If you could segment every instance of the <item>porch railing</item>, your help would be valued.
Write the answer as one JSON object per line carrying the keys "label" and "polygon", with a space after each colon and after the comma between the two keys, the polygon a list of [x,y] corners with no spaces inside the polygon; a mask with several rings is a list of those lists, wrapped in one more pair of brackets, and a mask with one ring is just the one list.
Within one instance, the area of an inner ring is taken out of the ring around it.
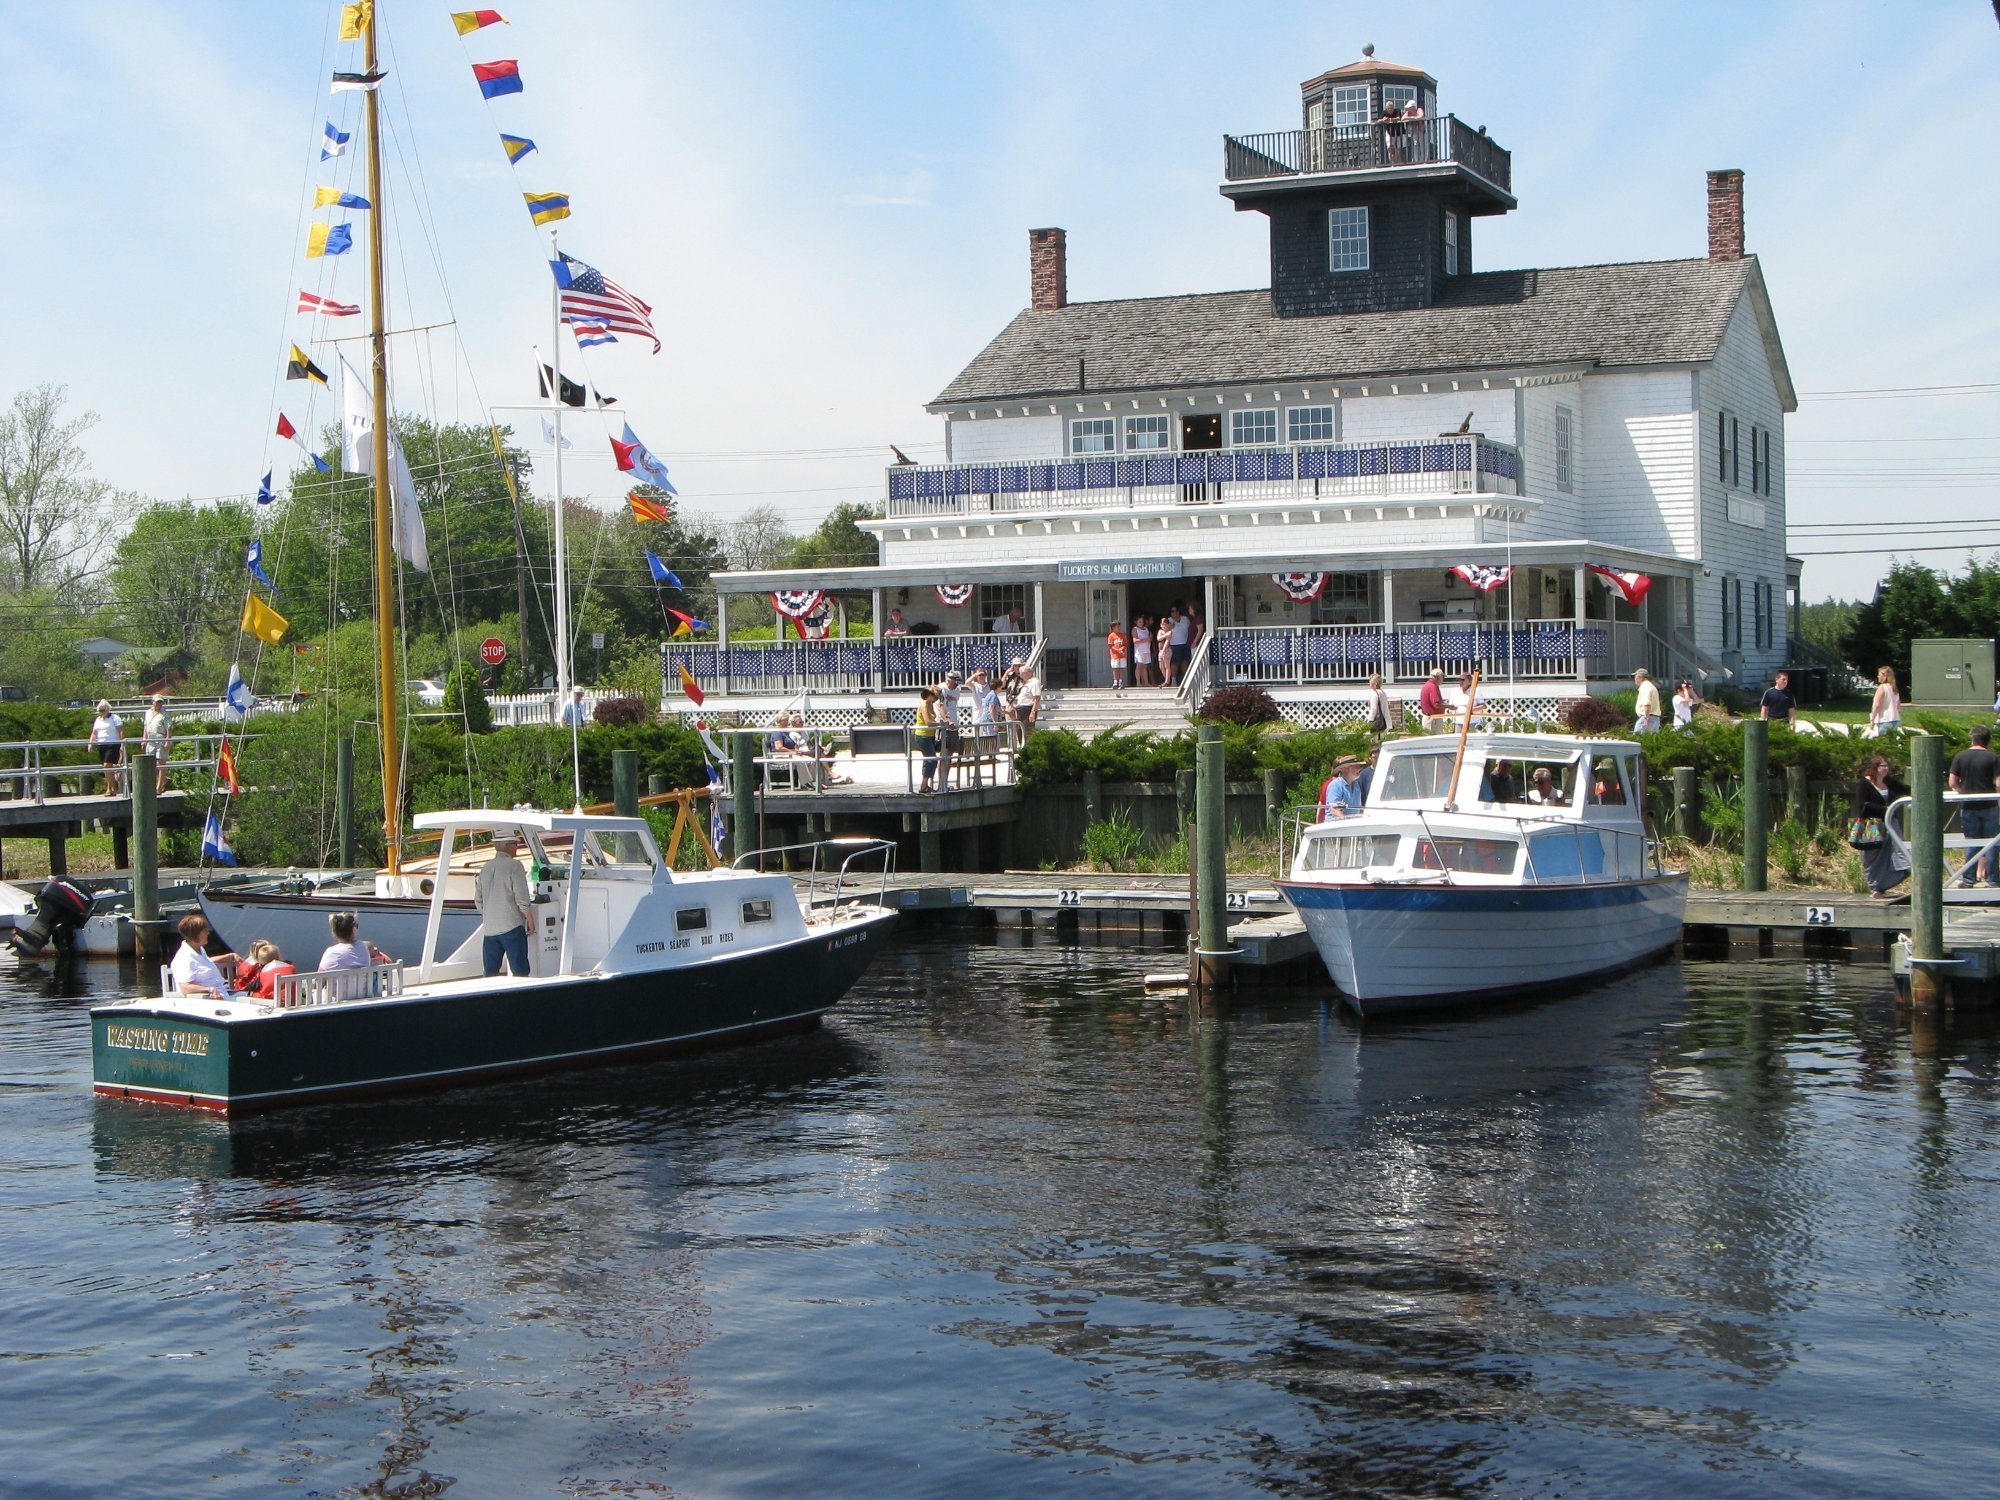
{"label": "porch railing", "polygon": [[1359,683],[1378,672],[1390,681],[1421,677],[1437,666],[1454,676],[1476,668],[1490,676],[1523,679],[1572,679],[1606,669],[1611,649],[1610,631],[1603,625],[1577,626],[1570,622],[1519,622],[1510,628],[1504,623],[1460,622],[1385,625],[1225,626],[1212,630],[1209,673],[1213,686],[1237,681],[1270,684]]}
{"label": "porch railing", "polygon": [[1031,462],[900,465],[887,470],[887,516],[891,518],[1087,509],[1232,500],[1344,501],[1396,496],[1518,494],[1522,463],[1516,447],[1469,435],[1363,443],[1321,443],[1143,455],[1080,457]]}
{"label": "porch railing", "polygon": [[1450,163],[1457,163],[1504,192],[1511,192],[1511,155],[1487,136],[1448,115],[1411,122],[1381,122],[1225,137],[1224,179],[1234,182],[1313,174],[1348,172]]}
{"label": "porch railing", "polygon": [[663,694],[669,703],[685,697],[677,666],[684,664],[704,693],[787,695],[804,691],[864,693],[871,691],[911,692],[939,681],[952,669],[965,676],[982,667],[997,679],[1014,655],[1033,660],[1041,648],[1040,639],[1030,634],[975,634],[896,637],[884,640],[780,642],[724,647],[714,643],[664,643],[661,649]]}

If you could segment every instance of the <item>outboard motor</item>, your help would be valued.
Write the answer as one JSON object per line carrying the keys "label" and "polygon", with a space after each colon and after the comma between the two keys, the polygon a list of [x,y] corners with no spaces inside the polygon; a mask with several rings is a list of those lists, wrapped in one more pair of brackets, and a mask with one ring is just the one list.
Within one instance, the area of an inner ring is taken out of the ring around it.
{"label": "outboard motor", "polygon": [[39,956],[52,940],[59,953],[68,954],[75,952],[77,935],[92,913],[95,903],[94,895],[65,879],[55,878],[46,883],[35,897],[33,917],[24,924],[17,924],[8,939],[17,953],[26,957]]}

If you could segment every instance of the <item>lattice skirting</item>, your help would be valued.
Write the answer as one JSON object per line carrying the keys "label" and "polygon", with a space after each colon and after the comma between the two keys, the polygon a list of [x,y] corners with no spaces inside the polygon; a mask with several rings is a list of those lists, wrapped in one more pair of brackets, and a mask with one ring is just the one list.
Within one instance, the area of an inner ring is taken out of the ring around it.
{"label": "lattice skirting", "polygon": [[[1363,723],[1363,705],[1357,701],[1325,702],[1295,702],[1279,701],[1278,706],[1285,720],[1302,728],[1315,729]],[[1584,694],[1571,693],[1564,695],[1521,695],[1513,701],[1520,716],[1560,726],[1569,705]],[[1405,728],[1413,730],[1421,726],[1413,701],[1405,700],[1401,704]],[[1482,696],[1481,703],[1491,702],[1497,708],[1505,699],[1487,699]]]}
{"label": "lattice skirting", "polygon": [[[878,705],[873,719],[865,707],[858,705],[852,706],[816,707],[803,715],[809,727],[842,728],[872,723],[889,724],[914,724],[914,708]],[[693,728],[697,719],[705,719],[713,725],[736,717],[738,712],[719,702],[698,709],[690,705],[680,705],[673,709],[676,718],[684,727]],[[761,727],[771,721],[773,713],[749,713],[748,718]]]}

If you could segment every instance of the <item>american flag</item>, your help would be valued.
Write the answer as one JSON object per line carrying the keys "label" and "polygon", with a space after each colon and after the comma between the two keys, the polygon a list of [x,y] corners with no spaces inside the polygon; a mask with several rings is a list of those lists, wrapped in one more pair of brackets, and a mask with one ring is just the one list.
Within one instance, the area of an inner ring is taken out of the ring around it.
{"label": "american flag", "polygon": [[630,333],[652,338],[656,355],[662,346],[649,318],[651,308],[592,266],[560,251],[559,260],[552,265],[560,290],[561,318],[575,325],[593,325],[593,330]]}

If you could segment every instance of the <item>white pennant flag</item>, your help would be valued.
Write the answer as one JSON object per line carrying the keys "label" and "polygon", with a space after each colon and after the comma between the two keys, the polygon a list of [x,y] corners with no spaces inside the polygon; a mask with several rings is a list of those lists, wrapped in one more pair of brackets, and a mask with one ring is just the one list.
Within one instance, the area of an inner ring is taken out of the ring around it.
{"label": "white pennant flag", "polygon": [[[552,448],[556,446],[557,438],[553,421],[549,417],[545,416],[541,419],[545,440]],[[572,447],[571,440],[565,435],[561,440],[560,445],[562,449],[567,450]]]}
{"label": "white pennant flag", "polygon": [[[391,471],[391,496],[397,552],[419,571],[430,572],[425,527],[418,507],[413,477],[392,426],[388,436]],[[350,472],[373,475],[373,395],[367,382],[342,355],[343,465]]]}

